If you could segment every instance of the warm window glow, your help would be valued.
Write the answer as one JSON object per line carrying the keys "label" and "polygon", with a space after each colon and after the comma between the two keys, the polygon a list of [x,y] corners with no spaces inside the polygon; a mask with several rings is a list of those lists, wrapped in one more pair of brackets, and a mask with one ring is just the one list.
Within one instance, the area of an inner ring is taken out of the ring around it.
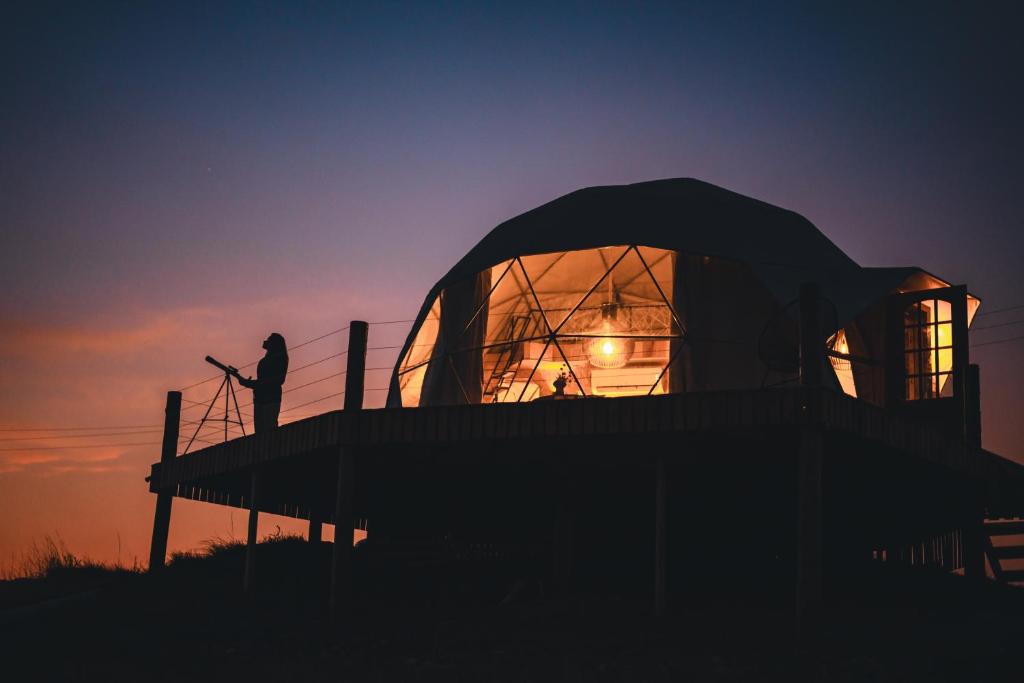
{"label": "warm window glow", "polygon": [[[629,321],[620,322],[619,317],[621,305],[615,298],[613,281],[609,277],[609,297],[610,301],[601,307],[602,320],[598,328],[592,331],[602,335],[587,344],[587,354],[589,363],[598,368],[623,368],[632,357],[636,342],[625,336],[631,333]],[[622,311],[624,318],[627,312]]]}
{"label": "warm window glow", "polygon": [[952,396],[953,341],[952,322],[952,305],[947,301],[932,299],[918,302],[907,308],[904,315],[905,383],[905,397],[908,401]]}
{"label": "warm window glow", "polygon": [[[445,339],[445,348],[433,349],[443,313],[435,304],[399,370],[403,406],[419,406],[426,369],[451,354],[455,367],[461,367],[458,354],[479,353],[482,363],[480,399],[484,403],[527,401],[555,394],[554,383],[562,371],[570,378],[563,391],[566,396],[594,395],[615,396],[658,394],[667,392],[670,342],[683,337],[666,298],[673,294],[673,259],[670,251],[640,246],[616,246],[519,257],[491,267],[485,300],[477,311],[458,313],[467,319],[453,328],[466,330],[461,339]],[[472,338],[470,321],[485,321],[481,338]]]}
{"label": "warm window glow", "polygon": [[831,364],[842,389],[848,395],[856,397],[857,393],[851,360],[841,356],[848,356],[850,352],[845,330],[841,328],[830,341],[829,346],[836,355],[830,355]]}
{"label": "warm window glow", "polygon": [[399,385],[401,392],[403,406],[410,407],[418,406],[428,362],[431,358],[439,328],[440,316],[440,296],[434,302],[427,316],[419,330],[412,346],[409,350],[399,371]]}

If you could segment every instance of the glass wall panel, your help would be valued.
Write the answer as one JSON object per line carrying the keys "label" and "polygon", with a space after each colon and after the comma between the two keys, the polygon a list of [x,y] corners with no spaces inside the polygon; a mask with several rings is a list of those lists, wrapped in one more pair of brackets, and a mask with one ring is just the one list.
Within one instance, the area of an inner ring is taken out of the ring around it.
{"label": "glass wall panel", "polygon": [[399,386],[401,391],[402,405],[406,407],[415,407],[419,405],[420,395],[427,364],[432,355],[436,341],[440,323],[440,297],[437,297],[432,305],[430,310],[419,329],[412,345],[408,351],[399,371]]}
{"label": "glass wall panel", "polygon": [[[399,375],[403,406],[453,399],[423,390],[424,382],[432,385],[443,366],[436,364],[453,361],[472,370],[459,373],[460,397],[485,403],[527,401],[549,397],[642,395],[667,391],[670,344],[684,336],[668,299],[673,293],[673,261],[671,252],[647,247],[618,246],[548,254],[523,256],[494,266],[474,312],[459,310],[465,321],[449,321],[439,307],[448,290],[434,303],[402,365]],[[466,354],[480,359],[479,387],[464,384],[477,374]],[[445,327],[443,349],[435,349],[442,323]]]}
{"label": "glass wall panel", "polygon": [[[857,397],[856,387],[851,359],[831,356],[830,361],[843,392],[851,396]],[[850,351],[845,329],[840,329],[830,341],[829,347],[838,354],[849,355]]]}

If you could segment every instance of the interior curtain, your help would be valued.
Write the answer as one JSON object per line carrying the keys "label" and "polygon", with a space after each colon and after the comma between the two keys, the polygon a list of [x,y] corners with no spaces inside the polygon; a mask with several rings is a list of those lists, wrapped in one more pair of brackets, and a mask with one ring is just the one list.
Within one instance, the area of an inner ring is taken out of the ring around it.
{"label": "interior curtain", "polygon": [[760,386],[763,367],[758,357],[757,346],[759,335],[774,313],[775,305],[771,294],[746,266],[731,260],[677,253],[673,257],[672,303],[685,329],[685,341],[674,339],[670,345],[669,392],[752,389]]}
{"label": "interior curtain", "polygon": [[673,339],[670,344],[669,391],[673,393],[702,390],[707,383],[708,345],[707,339],[710,326],[710,311],[707,301],[708,293],[705,284],[705,265],[703,257],[673,252],[672,304],[683,325],[685,340]]}
{"label": "interior curtain", "polygon": [[876,405],[883,405],[885,393],[885,367],[883,350],[884,346],[884,307],[876,306],[861,315],[845,328],[850,355],[872,360],[873,364],[855,361],[851,363],[858,398]]}
{"label": "interior curtain", "polygon": [[447,287],[441,292],[439,329],[433,355],[425,374],[419,406],[471,404],[480,403],[482,396],[483,374],[482,351],[487,327],[488,311],[487,297],[491,286],[491,269],[486,269],[474,277]]}

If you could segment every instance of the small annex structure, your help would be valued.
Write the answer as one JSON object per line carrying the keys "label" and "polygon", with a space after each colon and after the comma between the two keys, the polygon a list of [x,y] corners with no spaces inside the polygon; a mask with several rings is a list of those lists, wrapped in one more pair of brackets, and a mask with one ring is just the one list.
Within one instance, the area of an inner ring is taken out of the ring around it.
{"label": "small annex structure", "polygon": [[[885,405],[885,301],[891,294],[935,291],[937,296],[911,299],[903,313],[906,340],[904,400],[952,397],[954,312],[957,297],[946,282],[918,268],[864,268],[855,263],[802,216],[694,179],[674,179],[578,190],[499,225],[447,273],[428,294],[402,352],[391,383],[388,407],[402,407],[531,401],[540,398],[611,397],[716,390],[749,390],[795,382],[797,371],[797,299],[800,282],[818,282],[826,306],[823,316],[830,358],[825,385],[878,405]],[[968,325],[981,302],[969,294],[961,293]]]}
{"label": "small annex structure", "polygon": [[[463,257],[428,293],[393,368],[385,409],[362,409],[369,323],[351,321],[343,407],[259,433],[177,455],[181,392],[169,392],[163,450],[148,479],[157,499],[150,569],[163,567],[173,496],[250,510],[245,585],[252,587],[258,513],[266,511],[310,520],[310,542],[318,545],[323,522],[347,532],[359,518],[371,524],[365,552],[407,557],[410,546],[466,558],[475,547],[504,548],[550,586],[649,591],[656,613],[663,613],[677,596],[757,587],[777,597],[794,592],[798,625],[813,614],[829,587],[871,574],[876,564],[920,565],[983,580],[987,563],[998,580],[1024,583],[1024,570],[1001,564],[1024,558],[1024,548],[990,541],[993,536],[1024,535],[1024,466],[982,448],[979,373],[969,358],[969,326],[981,302],[966,289],[917,267],[862,268],[801,215],[696,180],[673,179],[576,191],[500,224]],[[332,544],[331,605],[341,612],[353,603],[352,545]]]}

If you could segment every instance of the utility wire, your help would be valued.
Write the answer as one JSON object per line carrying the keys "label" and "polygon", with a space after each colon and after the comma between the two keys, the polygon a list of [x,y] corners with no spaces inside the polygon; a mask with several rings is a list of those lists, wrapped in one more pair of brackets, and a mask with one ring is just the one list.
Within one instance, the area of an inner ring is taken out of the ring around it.
{"label": "utility wire", "polygon": [[1024,340],[1024,335],[1020,336],[1004,339],[985,342],[970,345],[970,348],[974,348],[1005,343],[1017,341]]}
{"label": "utility wire", "polygon": [[1024,319],[988,325],[980,326],[978,327],[970,328],[970,332],[974,332],[982,330],[998,328],[1020,324],[1024,323]]}
{"label": "utility wire", "polygon": [[976,318],[986,316],[997,314],[1009,311],[1016,310],[1024,309],[1024,304],[1019,304],[1021,305],[1016,305],[977,313],[974,317]]}
{"label": "utility wire", "polygon": [[71,431],[96,431],[126,429],[146,429],[160,427],[162,426],[158,424],[153,424],[149,425],[137,425],[105,426],[99,427],[95,426],[69,427],[28,427],[24,428],[6,427],[0,428],[0,432],[42,432]]}
{"label": "utility wire", "polygon": [[14,447],[8,447],[0,448],[0,452],[21,451],[42,451],[89,448],[115,448],[141,446],[161,445],[163,442],[142,442],[140,443],[128,443],[100,444],[80,445],[29,447],[20,448]]}
{"label": "utility wire", "polygon": [[105,432],[86,434],[74,434],[58,436],[41,436],[19,437],[10,437],[0,438],[0,442],[23,441],[30,441],[60,439],[93,438],[119,436],[126,436],[140,434],[162,433],[161,429],[152,430],[125,432]]}

